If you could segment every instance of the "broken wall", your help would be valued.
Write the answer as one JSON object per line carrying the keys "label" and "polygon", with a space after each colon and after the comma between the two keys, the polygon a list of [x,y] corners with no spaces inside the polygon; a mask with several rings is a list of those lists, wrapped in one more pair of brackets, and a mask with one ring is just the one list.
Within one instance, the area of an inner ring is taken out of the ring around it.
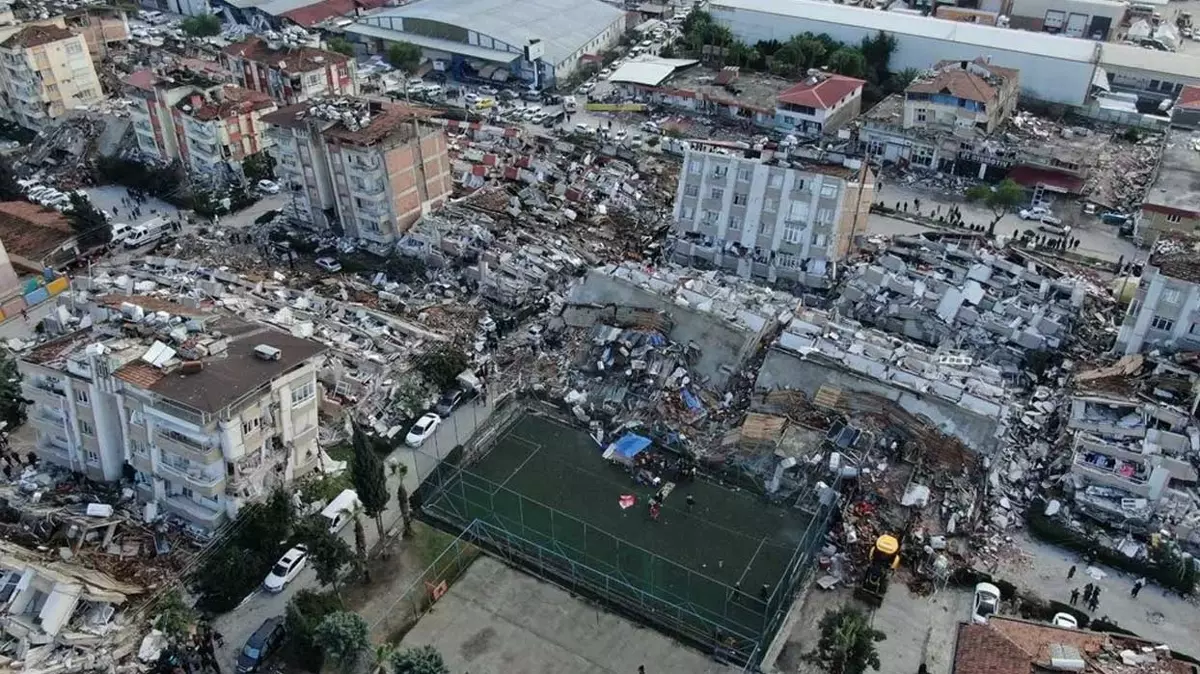
{"label": "broken wall", "polygon": [[755,383],[758,390],[771,390],[788,388],[803,391],[811,401],[821,387],[826,385],[846,393],[870,393],[892,401],[914,416],[927,419],[940,431],[957,439],[973,450],[985,455],[991,454],[997,445],[998,419],[975,414],[962,406],[930,396],[924,396],[860,376],[852,372],[801,358],[785,350],[773,347],[768,353]]}

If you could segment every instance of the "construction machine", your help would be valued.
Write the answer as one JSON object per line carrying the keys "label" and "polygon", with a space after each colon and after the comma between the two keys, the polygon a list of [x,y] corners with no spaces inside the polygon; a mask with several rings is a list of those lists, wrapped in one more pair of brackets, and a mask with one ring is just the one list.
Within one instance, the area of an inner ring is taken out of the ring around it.
{"label": "construction machine", "polygon": [[884,534],[878,537],[870,553],[868,566],[858,591],[859,598],[877,607],[882,604],[885,595],[893,572],[900,564],[900,544],[898,539],[890,534]]}

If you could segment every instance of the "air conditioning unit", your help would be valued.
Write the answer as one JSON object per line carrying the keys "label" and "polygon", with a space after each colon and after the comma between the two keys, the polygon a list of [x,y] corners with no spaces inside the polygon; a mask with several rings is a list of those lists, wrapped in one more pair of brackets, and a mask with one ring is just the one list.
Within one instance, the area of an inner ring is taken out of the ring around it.
{"label": "air conditioning unit", "polygon": [[261,344],[254,347],[254,353],[256,357],[263,360],[272,361],[279,360],[282,355],[281,349],[265,344]]}

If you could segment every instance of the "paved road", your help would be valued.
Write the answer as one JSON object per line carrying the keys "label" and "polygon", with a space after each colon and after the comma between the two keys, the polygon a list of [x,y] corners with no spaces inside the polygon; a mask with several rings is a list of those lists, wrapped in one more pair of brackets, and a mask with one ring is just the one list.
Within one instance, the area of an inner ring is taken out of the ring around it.
{"label": "paved road", "polygon": [[[282,592],[274,595],[258,590],[250,595],[234,610],[218,617],[214,622],[216,629],[226,638],[225,646],[219,650],[218,657],[223,667],[228,666],[232,670],[238,653],[254,630],[268,618],[284,615],[288,602],[299,590],[319,588],[313,569],[307,568]],[[394,450],[386,460],[388,464],[399,462],[409,467],[403,481],[410,494],[414,492],[422,476],[426,476],[445,454],[472,434],[477,425],[486,419],[493,409],[490,405],[469,403],[454,412],[418,451],[403,447]],[[387,531],[396,526],[400,514],[394,496],[382,517]],[[377,528],[364,520],[364,528],[369,548],[373,548],[378,541]],[[353,526],[348,526],[342,533],[342,538],[353,546]],[[398,485],[398,477],[389,475],[388,484],[389,493],[394,494]],[[399,562],[399,554],[394,558]]]}

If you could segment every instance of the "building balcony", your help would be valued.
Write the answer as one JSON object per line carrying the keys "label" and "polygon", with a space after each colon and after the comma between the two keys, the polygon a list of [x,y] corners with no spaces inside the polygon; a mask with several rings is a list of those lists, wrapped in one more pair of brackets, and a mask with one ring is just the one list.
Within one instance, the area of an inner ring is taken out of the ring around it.
{"label": "building balcony", "polygon": [[185,427],[195,427],[202,428],[215,421],[216,418],[166,400],[159,400],[158,402],[145,408],[147,412],[168,422],[172,422]]}
{"label": "building balcony", "polygon": [[370,157],[368,158],[355,158],[346,160],[345,165],[348,171],[360,175],[374,176],[382,166],[382,163],[378,157]]}
{"label": "building balcony", "polygon": [[162,432],[156,432],[154,442],[156,446],[165,451],[202,465],[207,465],[221,459],[221,448],[215,443],[198,441],[180,434],[170,434]]}
{"label": "building balcony", "polygon": [[61,412],[55,413],[49,408],[39,405],[36,410],[31,413],[28,418],[37,428],[43,431],[53,433],[66,433],[66,429],[64,419]]}
{"label": "building balcony", "polygon": [[74,469],[72,453],[70,449],[65,445],[53,440],[46,438],[41,438],[37,443],[34,448],[35,453],[43,460],[50,463],[70,469]]}
{"label": "building balcony", "polygon": [[370,196],[378,195],[384,192],[386,186],[383,180],[358,181],[354,180],[349,180],[349,188],[352,193],[364,194]]}
{"label": "building balcony", "polygon": [[225,480],[222,467],[222,473],[215,476],[206,474],[195,468],[181,469],[163,460],[159,465],[159,475],[166,479],[184,484],[197,493],[207,496],[213,496],[224,492]]}
{"label": "building balcony", "polygon": [[184,496],[170,496],[162,501],[162,505],[167,511],[179,516],[204,529],[213,529],[223,520],[225,514],[224,510],[214,510],[201,505]]}
{"label": "building balcony", "polygon": [[25,397],[39,403],[54,407],[60,407],[65,397],[65,390],[57,385],[39,381],[32,381],[26,380],[22,387]]}
{"label": "building balcony", "polygon": [[148,475],[153,475],[153,468],[149,453],[144,453],[142,454],[131,454],[129,462],[132,467],[139,471]]}

